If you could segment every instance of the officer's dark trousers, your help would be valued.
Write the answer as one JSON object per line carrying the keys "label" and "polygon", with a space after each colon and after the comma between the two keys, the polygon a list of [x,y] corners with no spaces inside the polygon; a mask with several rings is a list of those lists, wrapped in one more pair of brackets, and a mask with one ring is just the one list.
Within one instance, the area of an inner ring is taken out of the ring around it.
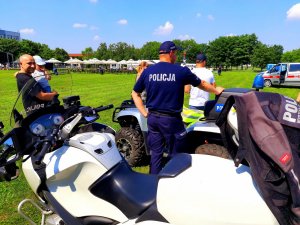
{"label": "officer's dark trousers", "polygon": [[186,131],[183,124],[180,114],[177,116],[172,116],[155,114],[150,112],[147,120],[148,124],[148,137],[147,141],[151,152],[150,171],[151,174],[158,174],[162,168],[162,160],[163,156],[164,146],[167,145],[169,150],[169,156],[171,157],[180,152],[184,149],[186,140]]}

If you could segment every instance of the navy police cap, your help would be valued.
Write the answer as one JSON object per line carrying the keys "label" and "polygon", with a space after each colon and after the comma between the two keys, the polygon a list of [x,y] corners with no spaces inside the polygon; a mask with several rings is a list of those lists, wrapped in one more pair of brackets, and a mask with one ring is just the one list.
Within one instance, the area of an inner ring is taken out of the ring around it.
{"label": "navy police cap", "polygon": [[159,50],[159,54],[165,54],[171,52],[171,51],[180,50],[181,48],[176,46],[174,42],[170,41],[167,41],[163,42],[160,46]]}
{"label": "navy police cap", "polygon": [[196,60],[200,61],[200,62],[208,60],[207,59],[205,55],[206,54],[201,53],[196,56]]}

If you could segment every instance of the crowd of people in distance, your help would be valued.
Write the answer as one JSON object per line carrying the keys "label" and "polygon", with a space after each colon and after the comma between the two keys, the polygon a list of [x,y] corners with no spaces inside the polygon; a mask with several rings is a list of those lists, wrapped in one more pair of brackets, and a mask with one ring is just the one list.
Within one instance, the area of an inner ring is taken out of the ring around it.
{"label": "crowd of people in distance", "polygon": [[10,64],[8,61],[7,63],[3,64],[5,63],[0,63],[0,70],[9,70],[10,68]]}

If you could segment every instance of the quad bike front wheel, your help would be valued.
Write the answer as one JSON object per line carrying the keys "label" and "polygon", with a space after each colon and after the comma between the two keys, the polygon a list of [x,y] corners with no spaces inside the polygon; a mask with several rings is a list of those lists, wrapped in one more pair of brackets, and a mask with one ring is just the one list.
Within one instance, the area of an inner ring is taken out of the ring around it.
{"label": "quad bike front wheel", "polygon": [[115,138],[117,147],[129,164],[129,165],[134,167],[142,165],[146,157],[144,141],[141,133],[136,130],[133,129],[128,127],[123,127],[116,133]]}
{"label": "quad bike front wheel", "polygon": [[231,159],[231,157],[228,151],[225,147],[215,144],[204,144],[199,146],[198,146],[195,151],[196,154],[202,154],[215,156],[220,157],[220,158]]}

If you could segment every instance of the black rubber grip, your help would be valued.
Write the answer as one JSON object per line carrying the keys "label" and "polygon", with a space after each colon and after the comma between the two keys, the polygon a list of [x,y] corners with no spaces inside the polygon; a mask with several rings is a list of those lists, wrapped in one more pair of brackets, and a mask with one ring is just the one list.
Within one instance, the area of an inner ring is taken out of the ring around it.
{"label": "black rubber grip", "polygon": [[38,153],[36,158],[35,159],[35,164],[40,165],[42,161],[43,160],[45,155],[48,151],[51,146],[51,143],[49,142],[44,142],[43,146],[40,152]]}
{"label": "black rubber grip", "polygon": [[114,107],[114,105],[112,104],[106,106],[102,106],[95,108],[95,111],[98,112],[110,109]]}

